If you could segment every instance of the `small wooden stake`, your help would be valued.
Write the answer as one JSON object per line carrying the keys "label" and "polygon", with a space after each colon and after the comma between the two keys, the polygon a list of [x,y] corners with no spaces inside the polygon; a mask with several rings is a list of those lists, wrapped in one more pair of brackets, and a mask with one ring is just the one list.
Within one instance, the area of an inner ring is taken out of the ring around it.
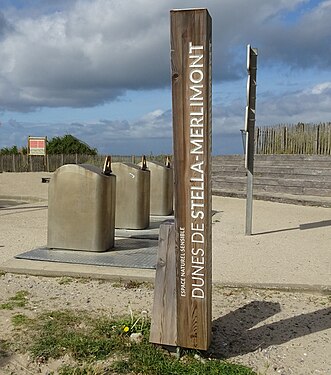
{"label": "small wooden stake", "polygon": [[150,342],[163,345],[177,346],[177,327],[176,323],[177,319],[176,275],[176,265],[175,242],[175,227],[174,222],[169,221],[160,225],[156,273],[154,293],[154,297],[150,335]]}

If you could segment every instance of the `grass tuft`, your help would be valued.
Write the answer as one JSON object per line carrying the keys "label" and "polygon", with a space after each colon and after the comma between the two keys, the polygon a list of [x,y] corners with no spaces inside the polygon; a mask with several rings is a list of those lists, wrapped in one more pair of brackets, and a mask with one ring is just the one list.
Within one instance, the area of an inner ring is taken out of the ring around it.
{"label": "grass tuft", "polygon": [[187,351],[187,354],[179,360],[170,355],[164,350],[154,346],[146,341],[141,344],[131,346],[128,352],[128,358],[126,359],[115,362],[111,369],[120,374],[139,374],[162,375],[169,375],[176,374],[180,375],[203,374],[214,375],[218,374],[227,375],[253,375],[256,373],[244,366],[234,365],[224,361],[216,360],[207,360],[203,361],[193,358],[194,351]]}
{"label": "grass tuft", "polygon": [[117,281],[112,283],[112,286],[115,288],[134,289],[142,288],[146,288],[152,290],[154,287],[152,283],[144,281],[137,281],[133,280],[125,281],[121,279],[120,279]]}
{"label": "grass tuft", "polygon": [[86,365],[77,366],[73,366],[67,365],[61,367],[58,372],[59,375],[103,375],[110,374],[103,366],[90,364],[86,364]]}
{"label": "grass tuft", "polygon": [[0,306],[0,309],[12,310],[15,308],[21,308],[25,307],[28,301],[28,298],[29,292],[23,290],[16,292],[15,296],[9,298],[9,299],[6,303],[2,303]]}
{"label": "grass tuft", "polygon": [[25,326],[29,323],[30,319],[24,314],[17,314],[13,316],[12,316],[11,320],[13,325],[16,327]]}
{"label": "grass tuft", "polygon": [[75,281],[74,278],[65,276],[63,277],[62,277],[58,279],[58,283],[61,285],[66,285],[70,284]]}
{"label": "grass tuft", "polygon": [[51,358],[59,358],[67,353],[77,360],[103,360],[117,348],[123,347],[123,341],[118,333],[119,332],[118,323],[105,318],[93,318],[84,313],[75,313],[67,311],[55,311],[48,313],[44,313],[37,318],[28,322],[29,327],[32,334],[32,341],[29,348],[33,358],[41,358],[44,360]]}
{"label": "grass tuft", "polygon": [[[116,374],[185,375],[195,374],[254,375],[253,371],[243,366],[233,365],[224,361],[207,359],[198,359],[194,357],[195,351],[187,351],[184,357],[180,360],[172,356],[166,351],[148,342],[150,323],[146,317],[146,311],[137,317],[131,313],[129,317],[117,319],[111,319],[105,316],[92,316],[85,312],[74,312],[65,310],[42,313],[33,319],[29,319],[23,315],[17,315],[13,318],[17,328],[25,327],[24,333],[19,331],[22,350],[26,349],[35,360],[44,362],[52,358],[56,359],[68,354],[77,364],[62,366],[57,373],[61,375],[99,375]],[[133,331],[143,333],[143,342],[135,343],[130,341],[130,335]]]}

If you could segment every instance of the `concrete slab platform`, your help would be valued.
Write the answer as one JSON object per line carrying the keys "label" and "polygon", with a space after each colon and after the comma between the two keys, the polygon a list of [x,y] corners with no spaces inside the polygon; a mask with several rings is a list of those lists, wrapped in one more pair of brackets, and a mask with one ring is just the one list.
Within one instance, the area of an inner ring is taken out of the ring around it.
{"label": "concrete slab platform", "polygon": [[60,263],[35,261],[23,259],[16,259],[14,258],[0,265],[0,270],[7,273],[24,274],[39,276],[54,277],[70,277],[96,279],[116,281],[121,280],[125,281],[132,280],[154,282],[155,274],[155,270],[149,269],[129,268],[125,268],[106,266],[98,266],[79,264]]}
{"label": "concrete slab platform", "polygon": [[106,266],[130,268],[152,269],[156,269],[158,241],[153,240],[125,238],[115,239],[116,248],[112,250],[104,252],[75,251],[66,249],[50,249],[46,247],[37,248],[17,255],[14,257],[17,259],[25,259],[35,261],[42,261],[77,264],[83,264],[101,266]]}

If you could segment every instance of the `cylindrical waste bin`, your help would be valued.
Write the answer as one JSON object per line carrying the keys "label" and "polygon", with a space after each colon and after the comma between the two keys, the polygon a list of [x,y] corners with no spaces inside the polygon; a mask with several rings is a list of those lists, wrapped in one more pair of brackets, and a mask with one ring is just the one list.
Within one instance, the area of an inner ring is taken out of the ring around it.
{"label": "cylindrical waste bin", "polygon": [[103,174],[100,168],[89,165],[73,165],[68,164],[58,168],[50,181],[48,197],[48,240],[47,244],[48,248],[78,250],[100,252],[108,250],[114,247],[115,218],[116,184],[116,178],[113,174],[107,175]]}
{"label": "cylindrical waste bin", "polygon": [[112,171],[116,176],[116,184],[117,188],[115,218],[115,228],[136,229],[145,229],[149,227],[150,217],[150,171],[141,169],[140,167],[132,163],[112,163]]}
{"label": "cylindrical waste bin", "polygon": [[[173,168],[168,164],[166,165],[162,163],[155,161],[147,161],[147,169],[151,171],[150,204],[150,211],[151,215],[171,215],[173,211]],[[137,165],[142,166],[142,161]]]}

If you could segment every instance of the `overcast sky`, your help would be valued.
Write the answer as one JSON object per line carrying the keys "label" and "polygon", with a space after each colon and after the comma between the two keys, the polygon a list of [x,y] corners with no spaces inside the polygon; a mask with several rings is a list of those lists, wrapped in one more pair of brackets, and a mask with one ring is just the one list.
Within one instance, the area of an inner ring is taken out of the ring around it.
{"label": "overcast sky", "polygon": [[207,0],[203,1],[157,0],[0,0],[0,147],[26,144],[28,135],[53,137],[72,134],[103,153],[117,154],[172,153],[170,68],[169,13],[172,8],[207,7],[213,19],[213,154],[242,153],[240,129],[244,127],[244,112],[246,101],[246,47],[248,43],[258,49],[258,56],[256,121],[258,126],[285,123],[310,122],[331,122],[331,0]]}

